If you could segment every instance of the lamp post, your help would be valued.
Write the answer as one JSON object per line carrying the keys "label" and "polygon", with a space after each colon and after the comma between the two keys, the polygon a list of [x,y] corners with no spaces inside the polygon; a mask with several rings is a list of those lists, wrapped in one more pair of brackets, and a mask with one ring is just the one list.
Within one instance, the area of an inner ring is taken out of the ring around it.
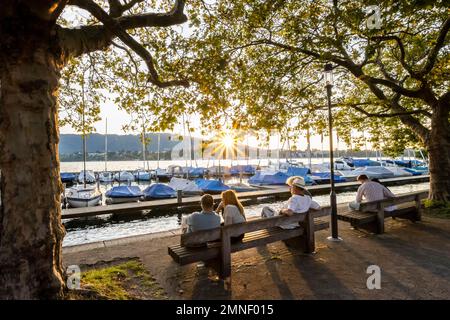
{"label": "lamp post", "polygon": [[339,241],[343,240],[338,236],[337,205],[336,196],[334,181],[334,157],[333,152],[332,119],[331,102],[331,98],[333,83],[333,74],[332,72],[333,66],[329,63],[325,65],[324,72],[325,85],[327,90],[328,112],[329,136],[330,167],[330,180],[331,190],[330,194],[331,214],[331,229],[332,235],[326,239],[333,241]]}

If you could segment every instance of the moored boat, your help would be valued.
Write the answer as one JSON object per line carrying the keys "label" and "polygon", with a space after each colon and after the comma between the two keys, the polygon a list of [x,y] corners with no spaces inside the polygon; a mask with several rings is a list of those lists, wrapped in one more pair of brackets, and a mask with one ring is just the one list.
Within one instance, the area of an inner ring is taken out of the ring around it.
{"label": "moored boat", "polygon": [[143,191],[144,197],[146,200],[159,199],[175,198],[177,196],[177,192],[172,188],[164,184],[158,183],[156,183],[149,186],[145,189]]}
{"label": "moored boat", "polygon": [[[329,172],[313,172],[312,174],[311,172],[310,178],[314,180],[317,184],[326,184],[330,183],[331,175],[331,173]],[[337,183],[346,182],[347,180],[346,178],[340,175],[334,174],[333,177],[334,182]]]}
{"label": "moored boat", "polygon": [[103,183],[110,183],[114,181],[114,178],[112,173],[108,172],[102,172],[100,173],[99,174],[99,181]]}
{"label": "moored boat", "polygon": [[61,171],[60,176],[62,183],[72,183],[77,180],[77,175],[74,173],[62,172]]}
{"label": "moored boat", "polygon": [[65,197],[70,207],[78,208],[83,207],[91,207],[96,206],[100,203],[102,196],[101,192],[99,190],[96,186],[89,186],[77,185],[79,186],[74,186],[70,188],[66,189]]}
{"label": "moored boat", "polygon": [[114,186],[114,187],[107,191],[105,194],[109,203],[117,203],[136,202],[140,200],[143,196],[144,195],[140,188],[137,186]]}
{"label": "moored boat", "polygon": [[79,183],[94,183],[96,182],[96,178],[94,172],[90,170],[82,170],[78,176],[78,179]]}
{"label": "moored boat", "polygon": [[151,180],[151,176],[150,172],[143,170],[138,170],[133,173],[133,174],[136,180],[139,181],[149,181]]}
{"label": "moored boat", "polygon": [[260,172],[256,172],[256,174],[249,178],[248,183],[251,185],[257,186],[272,185],[285,185],[286,181],[289,177],[286,173],[279,171],[258,171]]}
{"label": "moored boat", "polygon": [[172,177],[168,185],[170,187],[176,191],[180,190],[185,194],[200,194],[203,192],[202,191],[194,181],[182,178]]}
{"label": "moored boat", "polygon": [[218,180],[198,179],[196,179],[195,182],[198,187],[205,193],[209,193],[216,194],[230,189],[230,187],[224,184],[222,181]]}
{"label": "moored boat", "polygon": [[155,179],[158,179],[158,181],[169,181],[172,176],[172,174],[166,170],[164,169],[158,168],[154,170],[153,175]]}
{"label": "moored boat", "polygon": [[119,182],[131,182],[135,181],[134,175],[127,171],[122,171],[120,172],[115,174],[113,179]]}

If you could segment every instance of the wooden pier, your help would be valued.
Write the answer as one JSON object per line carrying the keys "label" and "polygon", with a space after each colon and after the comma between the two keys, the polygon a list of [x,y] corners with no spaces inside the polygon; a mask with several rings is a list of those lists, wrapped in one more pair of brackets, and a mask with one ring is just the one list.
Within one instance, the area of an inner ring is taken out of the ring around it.
{"label": "wooden pier", "polygon": [[[107,205],[93,207],[66,209],[62,209],[62,219],[80,218],[97,216],[111,214],[134,214],[145,211],[175,208],[199,207],[200,196],[193,196],[189,197],[158,200],[130,203]],[[266,198],[273,198],[277,200],[287,199],[290,195],[288,186],[282,186],[275,188],[266,188],[262,190],[238,193],[239,199],[250,202],[255,202],[259,199]],[[424,182],[429,182],[429,175],[424,175],[420,176],[404,177],[399,178],[381,179],[384,185],[399,185]],[[306,187],[312,195],[316,195],[325,194],[330,192],[330,184],[325,184]],[[352,191],[356,190],[360,184],[357,182],[336,183],[335,188],[337,192]],[[220,195],[212,195],[216,203],[220,201]]]}

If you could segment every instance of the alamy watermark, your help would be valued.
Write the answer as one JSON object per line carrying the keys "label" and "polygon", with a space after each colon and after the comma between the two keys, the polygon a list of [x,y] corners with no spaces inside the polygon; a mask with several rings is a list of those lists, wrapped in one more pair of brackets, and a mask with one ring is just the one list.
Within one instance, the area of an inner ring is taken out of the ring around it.
{"label": "alamy watermark", "polygon": [[81,270],[79,266],[77,265],[69,265],[67,269],[67,273],[68,277],[67,278],[67,285],[68,289],[75,290],[79,290],[80,288],[81,274]]}
{"label": "alamy watermark", "polygon": [[382,24],[381,15],[381,11],[379,6],[375,5],[371,5],[366,7],[365,6],[364,11],[368,14],[370,14],[366,21],[367,23],[367,28],[372,30],[373,29],[381,29],[381,22]]}
{"label": "alamy watermark", "polygon": [[366,273],[371,275],[367,278],[366,285],[369,290],[377,289],[381,289],[381,270],[379,266],[377,265],[371,265],[367,267]]}

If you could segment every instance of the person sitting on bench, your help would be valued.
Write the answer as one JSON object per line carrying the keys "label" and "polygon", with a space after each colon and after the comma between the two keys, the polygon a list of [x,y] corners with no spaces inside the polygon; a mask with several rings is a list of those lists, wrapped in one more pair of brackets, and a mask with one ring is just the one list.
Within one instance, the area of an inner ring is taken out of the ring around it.
{"label": "person sitting on bench", "polygon": [[[358,188],[355,201],[349,203],[349,208],[355,210],[359,210],[360,204],[364,198],[368,202],[377,201],[390,198],[394,198],[395,196],[390,190],[380,183],[375,182],[370,180],[367,175],[362,174],[357,177],[357,181],[361,183],[361,186]],[[386,211],[390,211],[395,210],[395,206],[385,208]]]}
{"label": "person sitting on bench", "polygon": [[[281,215],[290,216],[294,214],[303,213],[307,212],[311,209],[319,210],[320,206],[317,202],[313,200],[311,195],[304,185],[304,179],[298,176],[294,176],[287,179],[286,184],[290,186],[290,191],[292,196],[288,199],[286,207],[282,209],[277,213],[272,208],[268,207],[264,207],[262,213],[262,217],[269,217],[277,215]],[[293,229],[299,227],[298,223],[280,225],[281,228],[286,229]]]}
{"label": "person sitting on bench", "polygon": [[201,197],[200,204],[201,202],[202,212],[195,212],[186,217],[182,223],[182,229],[183,233],[194,232],[196,231],[212,229],[220,227],[221,219],[219,215],[214,212],[214,202],[213,198],[210,194],[206,194]]}
{"label": "person sitting on bench", "polygon": [[[223,212],[224,225],[246,222],[246,219],[243,206],[239,200],[234,190],[227,190],[221,193],[222,200],[217,209],[216,208],[216,213]],[[231,242],[237,242],[243,240],[244,234],[236,237],[231,237]]]}

